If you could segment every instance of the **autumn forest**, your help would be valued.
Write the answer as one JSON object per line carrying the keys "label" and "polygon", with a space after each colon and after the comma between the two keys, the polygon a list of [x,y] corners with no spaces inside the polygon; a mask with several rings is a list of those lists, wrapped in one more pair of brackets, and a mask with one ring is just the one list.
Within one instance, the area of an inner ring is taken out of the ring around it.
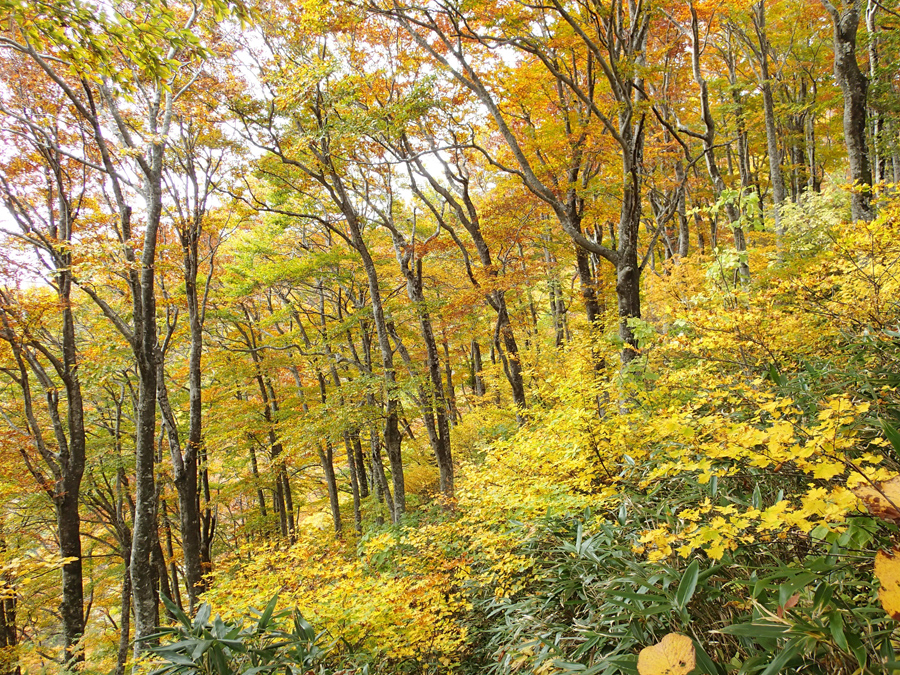
{"label": "autumn forest", "polygon": [[588,675],[876,675],[900,670],[900,5],[896,0],[429,0],[420,4],[394,0],[0,0],[0,674]]}

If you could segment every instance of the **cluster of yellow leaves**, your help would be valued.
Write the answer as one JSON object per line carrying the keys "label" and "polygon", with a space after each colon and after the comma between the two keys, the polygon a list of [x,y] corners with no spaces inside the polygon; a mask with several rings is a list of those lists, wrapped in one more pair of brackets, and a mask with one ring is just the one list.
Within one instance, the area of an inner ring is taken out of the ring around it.
{"label": "cluster of yellow leaves", "polygon": [[742,406],[752,405],[757,413],[736,421],[723,414],[697,415],[697,399],[680,411],[670,410],[666,420],[649,431],[657,433],[657,447],[651,451],[652,467],[641,480],[643,489],[683,473],[694,473],[702,485],[714,479],[756,481],[767,475],[788,477],[800,485],[783,498],[767,505],[745,506],[731,504],[716,507],[709,501],[676,513],[677,523],[673,529],[667,522],[644,533],[639,542],[645,545],[651,560],[669,556],[675,543],[679,554],[685,557],[699,547],[715,560],[742,544],[771,540],[795,529],[808,534],[819,525],[838,529],[848,513],[856,508],[859,501],[850,489],[862,482],[886,480],[891,474],[879,465],[883,456],[868,451],[854,458],[848,453],[859,443],[852,431],[854,422],[868,410],[868,403],[855,404],[847,395],[829,398],[814,420],[809,420],[788,400],[775,400],[770,393],[747,389],[741,392]]}
{"label": "cluster of yellow leaves", "polygon": [[[522,534],[511,521],[534,522],[546,514],[577,511],[618,500],[617,490],[603,475],[591,448],[594,411],[586,403],[582,380],[562,376],[546,384],[544,394],[560,403],[535,412],[532,423],[506,440],[492,442],[478,462],[472,457],[461,462],[454,519],[372,533],[357,543],[349,539],[324,545],[318,532],[287,548],[259,549],[259,542],[252,542],[229,563],[220,565],[213,588],[205,597],[224,618],[245,616],[249,608],[260,608],[278,592],[281,607],[296,606],[313,625],[380,659],[395,662],[410,658],[432,658],[447,666],[459,662],[468,638],[462,615],[471,609],[469,593],[490,588],[499,598],[514,594],[534,580],[534,560],[518,551]],[[481,422],[510,427],[514,420],[483,413]]]}
{"label": "cluster of yellow leaves", "polygon": [[[317,629],[344,640],[352,647],[391,661],[433,656],[449,664],[455,660],[466,639],[465,629],[456,619],[465,606],[457,577],[464,564],[415,547],[424,540],[406,541],[386,531],[361,544],[361,557],[354,542],[335,542],[327,547],[313,535],[288,548],[270,547],[261,551],[258,542],[251,543],[232,564],[218,572],[215,586],[205,597],[225,619],[247,616],[249,608],[262,608],[277,592],[280,607],[296,607]],[[387,552],[392,554],[390,566],[378,564],[379,556]]]}
{"label": "cluster of yellow leaves", "polygon": [[[694,476],[700,485],[713,482],[742,487],[747,495],[760,481],[778,482],[786,487],[777,498],[725,504],[715,499],[693,504],[643,532],[637,548],[655,560],[677,553],[686,557],[699,548],[716,560],[739,546],[787,537],[792,532],[820,535],[829,530],[840,530],[848,514],[860,506],[853,488],[890,479],[892,473],[882,466],[886,439],[859,436],[871,407],[848,394],[820,400],[814,411],[777,392],[767,380],[746,381],[747,371],[800,369],[804,359],[829,357],[847,327],[883,326],[895,321],[900,282],[896,263],[900,252],[894,217],[889,213],[881,222],[849,224],[836,234],[815,260],[792,272],[777,268],[760,273],[764,280],[753,289],[737,289],[727,298],[699,272],[703,266],[693,263],[673,266],[670,277],[651,280],[647,295],[667,335],[645,349],[647,372],[659,371],[651,393],[643,390],[634,396],[642,412],[631,414],[628,452],[641,466],[634,472],[640,490],[653,489],[684,476]],[[875,401],[889,400],[894,394],[885,390]]]}

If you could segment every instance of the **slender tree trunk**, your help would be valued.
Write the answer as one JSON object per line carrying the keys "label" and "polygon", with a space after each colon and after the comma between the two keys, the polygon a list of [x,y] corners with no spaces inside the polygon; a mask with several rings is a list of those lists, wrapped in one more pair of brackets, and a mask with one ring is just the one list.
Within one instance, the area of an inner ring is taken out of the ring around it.
{"label": "slender tree trunk", "polygon": [[807,189],[812,192],[819,192],[820,188],[820,181],[818,175],[816,152],[815,117],[815,110],[811,103],[805,118],[805,138],[807,169]]}
{"label": "slender tree trunk", "polygon": [[486,388],[482,374],[483,368],[480,345],[474,338],[471,344],[471,357],[472,369],[473,387],[475,395],[480,397],[485,395]]}
{"label": "slender tree trunk", "polygon": [[360,436],[360,432],[357,428],[351,435],[351,439],[353,447],[353,452],[355,459],[355,464],[357,468],[357,476],[359,483],[359,488],[360,496],[363,500],[369,496],[369,488],[366,469]]}
{"label": "slender tree trunk", "polygon": [[[431,386],[429,391],[423,386],[420,392],[421,403],[433,450],[439,467],[441,492],[448,498],[452,499],[454,494],[454,478],[448,418],[447,417],[448,406],[444,391],[439,354],[430,315],[426,306],[422,281],[422,258],[415,258],[415,247],[408,245],[398,230],[391,229],[396,257],[407,283],[407,295],[416,308],[420,329],[426,352],[426,364]],[[398,349],[402,349],[400,339],[393,330]],[[404,353],[405,360],[409,360],[408,356]]]}
{"label": "slender tree trunk", "polygon": [[[691,5],[692,70],[694,79],[700,89],[701,112],[705,128],[703,139],[705,161],[717,201],[727,189],[716,161],[715,148],[715,123],[709,101],[708,85],[702,74],[700,67],[700,52],[701,50],[698,19],[695,7]],[[739,209],[730,201],[725,204],[725,210],[732,228],[735,247],[740,256],[746,253],[746,244]],[[750,273],[749,264],[745,259],[739,263],[738,276],[745,282],[749,281]],[[728,63],[730,77],[734,80],[734,56],[729,52]],[[718,238],[713,233],[713,239]]]}
{"label": "slender tree trunk", "polygon": [[630,130],[620,123],[620,132],[635,149],[634,161],[625,161],[626,174],[620,218],[618,255],[616,265],[616,289],[619,317],[619,333],[624,345],[621,357],[623,366],[631,362],[639,353],[638,341],[630,322],[631,318],[641,318],[640,287],[640,269],[637,257],[637,240],[639,235],[641,208],[639,167],[643,154],[643,138],[633,138]]}
{"label": "slender tree trunk", "polygon": [[447,415],[452,426],[455,426],[457,422],[461,417],[457,405],[455,388],[452,377],[453,370],[451,363],[449,346],[445,333],[443,336],[442,345],[444,356],[444,375],[446,383],[447,392]]}
{"label": "slender tree trunk", "polygon": [[[197,242],[200,228],[198,224],[196,235],[187,242],[184,261],[186,295],[189,314],[190,344],[188,377],[189,391],[189,421],[188,436],[184,454],[184,471],[180,486],[176,481],[179,495],[185,574],[191,612],[196,608],[199,596],[207,587],[203,575],[204,547],[209,558],[209,547],[202,544],[198,466],[203,446],[202,407],[202,361],[203,343],[202,320],[197,285],[199,258]],[[205,563],[210,564],[211,560],[207,559]]]}
{"label": "slender tree trunk", "polygon": [[284,504],[284,508],[286,516],[286,524],[289,540],[292,544],[296,542],[296,527],[294,513],[294,507],[292,495],[292,490],[289,473],[286,464],[282,461],[281,468],[281,481],[283,486]]}
{"label": "slender tree trunk", "polygon": [[[682,189],[678,197],[679,201],[677,208],[678,228],[678,255],[682,258],[686,258],[690,250],[690,226],[686,211],[686,200],[685,191]],[[683,162],[679,160],[675,165],[675,175],[676,181],[681,185],[685,185],[686,179]]]}
{"label": "slender tree trunk", "polygon": [[[15,580],[11,572],[6,572],[0,580],[0,621],[0,675],[20,675],[21,669],[18,664],[19,658],[17,653],[18,639],[17,614],[17,597],[14,588]],[[7,549],[5,535],[0,531],[0,551],[6,553]]]}
{"label": "slender tree trunk", "polygon": [[596,297],[595,285],[590,262],[590,253],[578,245],[574,246],[576,257],[576,267],[580,282],[582,298],[584,305],[586,315],[590,324],[593,324],[599,319],[600,315],[599,305]]}
{"label": "slender tree trunk", "polygon": [[157,495],[154,472],[155,468],[156,391],[156,363],[140,365],[139,394],[137,417],[137,430],[135,482],[136,493],[133,540],[130,570],[134,600],[135,628],[135,658],[139,656],[145,647],[142,640],[152,634],[157,625],[158,607],[154,565],[151,561],[157,523]]}
{"label": "slender tree trunk", "polygon": [[61,557],[75,558],[62,567],[62,596],[61,609],[66,640],[67,662],[82,661],[84,656],[77,653],[81,650],[80,640],[84,630],[82,568],[79,507],[77,502],[79,491],[75,487],[71,492],[67,491],[57,500],[57,524]]}
{"label": "slender tree trunk", "polygon": [[[556,260],[552,256],[545,240],[543,247],[544,259],[547,272],[547,281],[550,309],[554,327],[555,345],[558,349],[565,343],[565,308]],[[545,237],[549,241],[549,231]]]}
{"label": "slender tree trunk", "polygon": [[393,499],[387,480],[381,455],[381,443],[376,431],[373,428],[370,433],[370,443],[372,458],[373,488],[377,498],[383,498],[388,510],[390,518],[392,522],[398,522]]}
{"label": "slender tree trunk", "polygon": [[768,45],[765,20],[765,0],[761,0],[754,7],[754,23],[759,45],[758,59],[759,63],[764,114],[771,183],[773,196],[773,209],[777,247],[780,252],[783,248],[783,241],[784,233],[781,218],[782,205],[785,200],[785,194],[778,142],[778,132],[775,118],[773,97],[769,71],[768,54]]}
{"label": "slender tree trunk", "polygon": [[255,447],[255,441],[251,440],[249,450],[251,465],[251,471],[256,488],[261,517],[265,521],[267,518],[267,512],[265,496],[262,487]]}
{"label": "slender tree trunk", "polygon": [[[199,356],[197,356],[197,399],[193,399],[194,389],[193,376],[190,387],[192,398],[190,404],[191,429],[186,448],[182,448],[181,438],[169,400],[164,366],[160,361],[158,376],[158,398],[162,421],[166,429],[173,470],[173,480],[178,498],[178,505],[185,575],[185,584],[188,596],[189,611],[193,612],[197,605],[199,594],[202,589],[202,573],[200,549],[200,524],[197,463],[197,456],[196,452],[199,441],[190,437],[199,434]],[[195,368],[193,362],[189,368]],[[191,361],[195,357],[192,352]]]}
{"label": "slender tree trunk", "polygon": [[148,208],[141,261],[140,282],[134,293],[134,320],[133,347],[139,376],[138,403],[136,414],[135,468],[135,504],[131,561],[131,575],[134,605],[135,655],[136,660],[147,646],[146,638],[155,632],[158,625],[159,611],[158,595],[155,583],[154,548],[158,548],[157,513],[158,493],[155,480],[158,370],[161,357],[158,341],[155,268],[157,236],[161,213],[161,178],[163,147],[160,142],[152,147],[152,169],[145,182],[145,196]]}
{"label": "slender tree trunk", "polygon": [[200,452],[200,461],[201,465],[200,480],[205,506],[201,514],[201,528],[200,551],[202,574],[202,587],[205,591],[208,587],[207,575],[213,571],[212,550],[212,544],[217,522],[216,514],[211,507],[211,495],[208,465],[208,457],[204,445]]}
{"label": "slender tree trunk", "polygon": [[281,476],[280,466],[276,466],[275,486],[273,493],[273,511],[277,514],[278,518],[279,532],[282,538],[287,539],[288,535],[288,530],[287,517],[284,499],[283,482]]}
{"label": "slender tree trunk", "polygon": [[406,510],[405,488],[401,445],[402,438],[399,426],[399,418],[400,404],[395,390],[396,378],[393,356],[376,268],[373,260],[363,240],[359,225],[355,221],[352,227],[354,246],[361,257],[368,281],[370,298],[384,373],[386,410],[383,432],[384,443],[391,469],[393,488],[393,503],[392,516],[394,523],[398,522]]}
{"label": "slender tree trunk", "polygon": [[357,464],[354,453],[354,449],[351,442],[350,434],[345,432],[344,437],[345,450],[350,477],[351,491],[353,502],[354,521],[356,532],[362,535],[361,501],[359,477],[365,472]]}
{"label": "slender tree trunk", "polygon": [[[872,131],[872,158],[873,178],[876,183],[886,180],[887,168],[885,140],[885,118],[877,104],[870,105],[870,112]],[[873,89],[877,90],[879,74],[879,31],[876,19],[879,4],[873,0],[869,0],[865,14],[865,20],[868,36],[869,81]]]}
{"label": "slender tree trunk", "polygon": [[168,515],[166,500],[160,500],[160,511],[162,516],[163,528],[166,538],[166,549],[165,553],[168,559],[168,571],[170,578],[172,593],[170,597],[179,608],[183,610],[183,603],[180,588],[177,563],[175,557],[171,524]]}

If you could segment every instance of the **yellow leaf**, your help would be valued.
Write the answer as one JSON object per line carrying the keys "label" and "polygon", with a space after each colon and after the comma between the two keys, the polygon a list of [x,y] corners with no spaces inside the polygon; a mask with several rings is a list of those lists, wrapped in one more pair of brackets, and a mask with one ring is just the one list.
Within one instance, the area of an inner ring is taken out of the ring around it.
{"label": "yellow leaf", "polygon": [[694,645],[690,638],[681,634],[669,633],[658,644],[645,648],[640,652],[638,662],[638,670],[641,675],[686,675],[693,670],[696,664],[696,657]]}
{"label": "yellow leaf", "polygon": [[879,580],[881,587],[879,591],[879,598],[886,613],[894,619],[900,621],[900,556],[900,549],[894,548],[890,554],[880,551],[876,554],[875,563],[875,575]]}
{"label": "yellow leaf", "polygon": [[845,469],[842,465],[835,462],[836,463],[827,463],[819,464],[813,471],[813,477],[816,479],[820,479],[827,480],[843,473]]}

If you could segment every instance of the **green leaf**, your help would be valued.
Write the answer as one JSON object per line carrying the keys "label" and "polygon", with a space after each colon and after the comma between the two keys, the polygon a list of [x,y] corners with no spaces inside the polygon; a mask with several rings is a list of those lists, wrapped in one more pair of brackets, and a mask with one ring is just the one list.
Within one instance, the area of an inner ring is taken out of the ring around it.
{"label": "green leaf", "polygon": [[688,604],[695,592],[697,585],[699,573],[699,561],[693,560],[687,568],[680,582],[675,595],[675,606],[681,610]]}
{"label": "green leaf", "polygon": [[278,598],[277,594],[270,599],[261,615],[256,628],[257,632],[261,632],[267,628],[275,609]]}
{"label": "green leaf", "polygon": [[776,638],[783,637],[789,631],[789,627],[782,624],[774,624],[758,622],[749,622],[751,623],[737,624],[725,627],[715,632],[743,637],[764,638]]}
{"label": "green leaf", "polygon": [[555,667],[565,671],[572,672],[578,672],[583,671],[587,668],[584,664],[569,662],[557,659],[554,659],[553,664]]}
{"label": "green leaf", "polygon": [[192,651],[191,655],[191,659],[195,661],[201,657],[210,647],[214,642],[211,640],[199,640],[195,645]]}
{"label": "green leaf", "polygon": [[161,594],[161,598],[168,612],[178,620],[185,628],[190,629],[192,624],[188,617],[171,599],[164,594]]}
{"label": "green leaf", "polygon": [[668,598],[660,595],[644,594],[631,591],[615,590],[617,591],[610,591],[609,594],[616,597],[619,597],[636,601],[647,601],[655,603],[655,604],[668,603]]}
{"label": "green leaf", "polygon": [[885,436],[891,444],[896,454],[900,457],[900,432],[888,422],[884,420],[881,420],[881,425]]}
{"label": "green leaf", "polygon": [[693,639],[695,651],[697,668],[695,672],[698,675],[721,675],[722,671],[709,656],[699,641]]}
{"label": "green leaf", "polygon": [[777,675],[783,672],[785,667],[801,650],[801,643],[792,641],[770,662],[768,666],[760,675]]}
{"label": "green leaf", "polygon": [[829,626],[832,637],[836,645],[843,651],[849,651],[849,646],[843,628],[843,620],[841,614],[836,610],[834,610],[828,614],[829,620]]}
{"label": "green leaf", "polygon": [[205,627],[209,620],[211,613],[211,606],[207,603],[203,603],[199,608],[193,622],[193,628],[197,629]]}

